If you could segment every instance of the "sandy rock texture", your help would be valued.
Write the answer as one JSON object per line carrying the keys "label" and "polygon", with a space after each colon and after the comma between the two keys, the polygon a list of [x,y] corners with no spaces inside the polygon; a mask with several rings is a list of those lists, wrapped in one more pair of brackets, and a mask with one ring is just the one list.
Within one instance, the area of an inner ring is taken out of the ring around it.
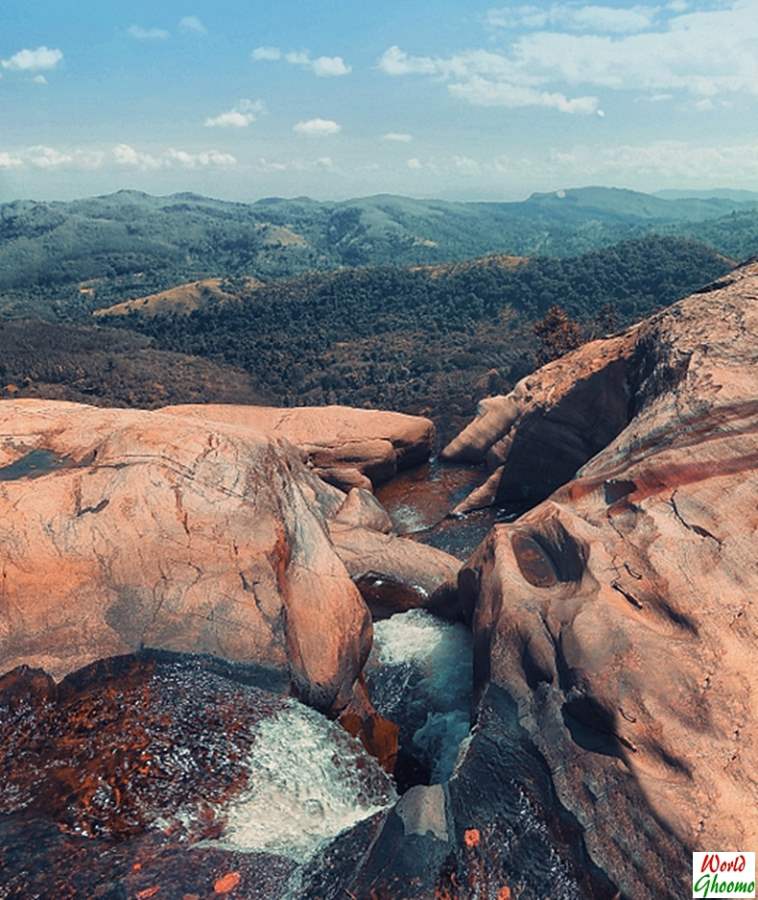
{"label": "sandy rock texture", "polygon": [[326,481],[346,490],[356,486],[371,490],[373,486],[389,479],[400,469],[427,459],[432,451],[435,433],[431,419],[387,411],[358,409],[342,406],[282,408],[209,404],[167,407],[164,412],[182,416],[191,415],[260,430],[271,435],[284,438],[302,449],[307,455],[308,464]]}
{"label": "sandy rock texture", "polygon": [[689,893],[690,849],[752,848],[758,839],[758,689],[755,602],[758,586],[758,262],[753,262],[618,336],[594,342],[530,375],[507,397],[489,399],[478,418],[445,451],[450,458],[485,459],[499,475],[493,501],[538,498],[549,488],[558,490],[512,524],[497,525],[461,572],[458,585],[474,620],[476,686],[483,696],[499,690],[515,708],[520,730],[547,765],[558,800],[579,827],[590,858],[629,898],[676,897]]}

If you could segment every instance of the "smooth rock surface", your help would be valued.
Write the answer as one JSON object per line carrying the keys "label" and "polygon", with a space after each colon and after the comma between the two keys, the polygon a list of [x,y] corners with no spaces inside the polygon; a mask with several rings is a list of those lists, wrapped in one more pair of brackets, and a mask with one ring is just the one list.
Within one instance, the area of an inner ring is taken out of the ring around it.
{"label": "smooth rock surface", "polygon": [[277,437],[282,437],[299,447],[307,454],[308,462],[323,479],[346,490],[355,487],[368,488],[389,479],[400,469],[427,459],[433,450],[435,432],[433,423],[426,418],[387,411],[358,409],[341,406],[282,408],[209,404],[167,407],[163,412],[182,416],[191,415],[259,430]]}
{"label": "smooth rock surface", "polygon": [[3,548],[0,614],[0,671],[22,664],[43,668],[57,678],[96,659],[146,647],[214,655],[227,660],[265,667],[311,705],[327,711],[344,707],[371,646],[371,625],[368,610],[328,537],[328,520],[343,504],[345,495],[321,481],[302,463],[298,451],[285,441],[248,428],[156,412],[99,409],[67,403],[24,400],[0,403],[0,542]]}
{"label": "smooth rock surface", "polygon": [[499,407],[497,430],[477,419],[447,453],[486,453],[502,469],[500,496],[539,497],[550,458],[557,459],[553,480],[578,467],[575,477],[513,524],[496,526],[459,575],[464,606],[473,607],[476,687],[481,692],[498,688],[516,705],[519,727],[548,768],[558,801],[581,829],[589,857],[627,897],[674,898],[689,893],[690,850],[754,847],[758,839],[758,675],[755,668],[758,515],[758,263],[752,263],[619,336],[590,344],[531,375],[507,398],[494,398],[483,413],[485,421]]}

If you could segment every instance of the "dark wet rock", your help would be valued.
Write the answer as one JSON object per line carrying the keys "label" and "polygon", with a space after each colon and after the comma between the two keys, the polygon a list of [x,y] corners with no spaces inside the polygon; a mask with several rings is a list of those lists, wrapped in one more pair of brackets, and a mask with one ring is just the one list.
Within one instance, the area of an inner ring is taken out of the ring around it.
{"label": "dark wet rock", "polygon": [[[58,686],[38,672],[17,669],[0,682],[0,897],[9,898],[151,897],[170,897],[231,895],[269,900],[285,893],[300,861],[288,853],[236,847],[239,838],[228,832],[234,809],[270,770],[255,767],[256,752],[269,754],[278,744],[257,748],[267,725],[301,705],[253,686],[250,672],[222,666],[217,660],[144,655],[100,661],[67,677]],[[361,772],[351,778],[367,793],[354,801],[369,804],[383,793],[368,757],[363,757]],[[330,753],[341,757],[345,749],[337,738]],[[286,791],[287,775],[272,787]]]}

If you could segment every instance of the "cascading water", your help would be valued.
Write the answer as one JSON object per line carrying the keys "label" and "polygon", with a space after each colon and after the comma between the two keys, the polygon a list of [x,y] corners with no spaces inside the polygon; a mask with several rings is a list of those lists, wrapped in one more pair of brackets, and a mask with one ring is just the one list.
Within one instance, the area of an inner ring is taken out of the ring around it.
{"label": "cascading water", "polygon": [[462,741],[468,736],[470,727],[473,647],[470,631],[463,625],[446,622],[420,608],[374,623],[374,645],[367,669],[369,687],[373,702],[381,714],[399,723],[403,748],[421,763],[432,783],[446,781],[452,774]]}
{"label": "cascading water", "polygon": [[339,726],[296,701],[291,701],[288,707],[258,725],[250,757],[250,786],[225,809],[226,826],[219,844],[230,849],[268,852],[303,862],[340,833],[395,802],[397,795],[392,780],[354,739]]}

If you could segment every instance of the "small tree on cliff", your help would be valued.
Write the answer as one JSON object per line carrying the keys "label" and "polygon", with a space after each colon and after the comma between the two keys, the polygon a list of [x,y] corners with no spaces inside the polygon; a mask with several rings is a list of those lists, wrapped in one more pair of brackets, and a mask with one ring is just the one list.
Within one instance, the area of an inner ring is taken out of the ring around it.
{"label": "small tree on cliff", "polygon": [[562,307],[554,304],[543,318],[534,324],[533,331],[538,340],[537,357],[538,366],[541,366],[579,347],[584,341],[582,329],[580,325],[572,319]]}

